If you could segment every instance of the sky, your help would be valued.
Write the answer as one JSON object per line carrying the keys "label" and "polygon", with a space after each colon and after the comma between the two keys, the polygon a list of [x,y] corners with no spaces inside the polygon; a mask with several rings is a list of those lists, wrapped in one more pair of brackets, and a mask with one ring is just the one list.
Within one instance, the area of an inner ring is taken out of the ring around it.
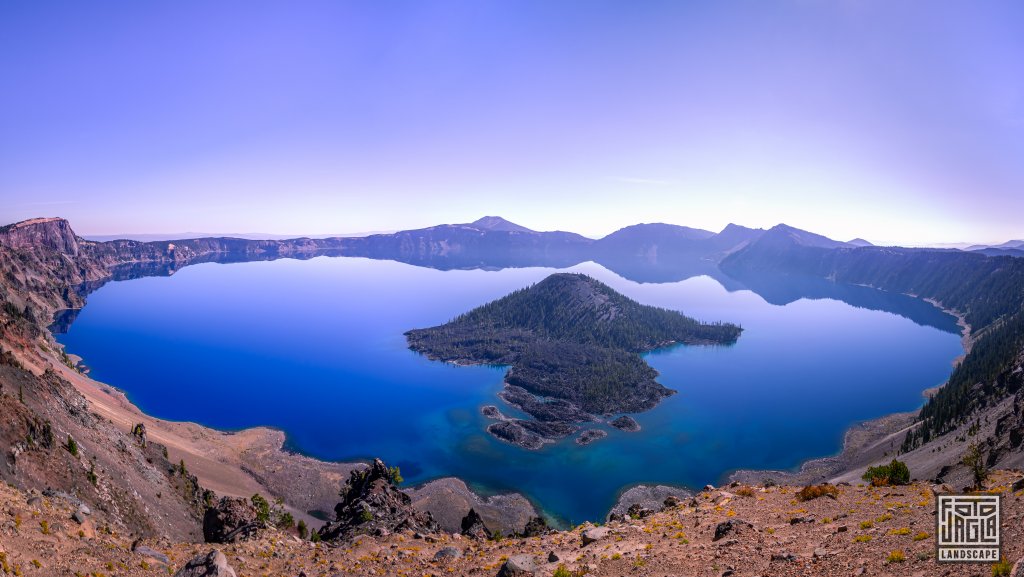
{"label": "sky", "polygon": [[767,0],[614,2],[598,0],[303,1],[58,2],[35,0],[0,4],[0,222],[40,216],[66,216],[79,234],[210,232],[309,234],[408,229],[498,215],[537,230],[569,230],[596,237],[638,222],[666,222],[716,230],[731,222],[762,228],[782,222],[845,240],[858,236],[879,243],[1002,242],[1024,233],[1024,1]]}

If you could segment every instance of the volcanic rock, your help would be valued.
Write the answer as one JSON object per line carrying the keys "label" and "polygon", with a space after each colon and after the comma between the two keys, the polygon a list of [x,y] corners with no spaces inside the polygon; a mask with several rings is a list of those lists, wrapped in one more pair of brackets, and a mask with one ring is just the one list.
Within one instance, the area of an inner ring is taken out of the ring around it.
{"label": "volcanic rock", "polygon": [[408,530],[424,534],[438,532],[438,526],[429,512],[423,512],[413,508],[411,498],[396,487],[391,470],[379,459],[375,459],[370,468],[354,470],[341,494],[342,501],[335,507],[336,521],[327,524],[318,531],[322,540],[338,540],[361,534],[377,535]]}

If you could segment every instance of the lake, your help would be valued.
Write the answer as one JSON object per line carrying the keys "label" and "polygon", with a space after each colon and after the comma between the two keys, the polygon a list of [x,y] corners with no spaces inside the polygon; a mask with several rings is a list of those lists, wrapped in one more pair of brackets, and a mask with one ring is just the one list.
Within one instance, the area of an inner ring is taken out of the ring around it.
{"label": "lake", "polygon": [[[846,429],[857,422],[921,406],[922,390],[943,383],[962,348],[954,319],[920,300],[861,287],[845,287],[804,279],[727,279],[698,276],[675,282],[637,283],[590,262],[571,267],[441,271],[388,261],[343,257],[318,257],[307,261],[283,260],[230,264],[208,263],[187,267],[168,277],[150,277],[110,283],[96,291],[60,340],[92,368],[91,377],[122,389],[143,411],[161,418],[193,421],[225,431],[266,425],[286,431],[289,448],[326,460],[381,459],[400,466],[408,485],[443,476],[460,476],[481,492],[519,491],[562,523],[602,520],[622,489],[641,482],[697,487],[717,482],[735,468],[792,469],[805,460],[837,453]],[[488,436],[480,406],[493,403],[509,414],[517,413],[496,399],[506,369],[499,367],[458,367],[431,361],[405,348],[404,330],[441,324],[460,313],[562,270],[589,274],[641,303],[676,309],[701,320],[740,323],[745,329],[737,344],[725,347],[675,347],[647,354],[662,384],[679,392],[651,411],[635,415],[643,430],[634,434],[609,428],[609,437],[582,448],[570,439],[529,452]]]}

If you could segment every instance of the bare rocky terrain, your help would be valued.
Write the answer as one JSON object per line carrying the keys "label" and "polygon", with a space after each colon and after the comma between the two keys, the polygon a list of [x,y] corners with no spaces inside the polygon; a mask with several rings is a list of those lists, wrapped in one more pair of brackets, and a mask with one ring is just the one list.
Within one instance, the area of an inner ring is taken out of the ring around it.
{"label": "bare rocky terrain", "polygon": [[[799,501],[796,487],[736,485],[710,489],[639,519],[628,518],[601,526],[586,524],[569,530],[528,538],[476,539],[458,534],[419,534],[409,530],[381,536],[361,535],[337,542],[315,543],[298,538],[294,530],[267,529],[251,540],[221,545],[199,544],[158,537],[139,540],[112,527],[108,515],[99,511],[83,516],[74,501],[61,496],[46,497],[0,485],[0,574],[53,577],[180,575],[190,559],[206,559],[211,551],[223,553],[222,561],[238,576],[327,577],[393,575],[575,575],[616,576],[628,575],[716,577],[789,576],[964,576],[993,574],[988,565],[935,563],[933,486],[924,482],[901,487],[839,486],[837,496]],[[1003,554],[1016,568],[1013,577],[1024,576],[1024,490],[1012,491],[1012,483],[1023,478],[1020,472],[1000,471],[993,475],[988,490],[1003,496]]]}

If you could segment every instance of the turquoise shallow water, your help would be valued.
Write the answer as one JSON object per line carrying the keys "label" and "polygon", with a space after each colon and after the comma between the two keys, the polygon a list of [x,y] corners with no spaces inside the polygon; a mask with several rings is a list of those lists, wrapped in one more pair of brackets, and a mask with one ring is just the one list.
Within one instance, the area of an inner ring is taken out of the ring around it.
{"label": "turquoise shallow water", "polygon": [[[487,436],[479,406],[492,403],[513,414],[495,396],[506,370],[500,367],[457,367],[427,360],[406,348],[402,331],[439,324],[464,311],[546,277],[556,269],[533,268],[492,271],[440,271],[387,261],[321,257],[306,261],[287,260],[187,267],[172,275],[111,283],[97,291],[60,341],[92,367],[92,377],[123,389],[144,411],[166,419],[189,420],[225,430],[265,425],[285,430],[290,448],[324,459],[343,460],[378,456],[400,465],[408,484],[453,474],[486,491],[520,490],[561,521],[601,520],[624,487],[641,482],[701,486],[737,468],[792,468],[809,458],[837,453],[845,429],[856,422],[920,406],[922,390],[939,384],[948,376],[952,360],[962,351],[954,319],[914,299],[857,288],[809,288],[794,280],[757,285],[759,293],[730,286],[731,292],[707,275],[665,284],[637,284],[590,262],[567,269],[590,274],[642,303],[677,309],[697,318],[741,323],[746,330],[736,344],[728,347],[674,347],[647,355],[664,385],[680,391],[653,410],[635,416],[644,429],[636,434],[609,429],[609,437],[583,448],[569,440],[528,452]],[[780,298],[781,293],[820,297],[822,289],[858,306],[830,298]]]}

